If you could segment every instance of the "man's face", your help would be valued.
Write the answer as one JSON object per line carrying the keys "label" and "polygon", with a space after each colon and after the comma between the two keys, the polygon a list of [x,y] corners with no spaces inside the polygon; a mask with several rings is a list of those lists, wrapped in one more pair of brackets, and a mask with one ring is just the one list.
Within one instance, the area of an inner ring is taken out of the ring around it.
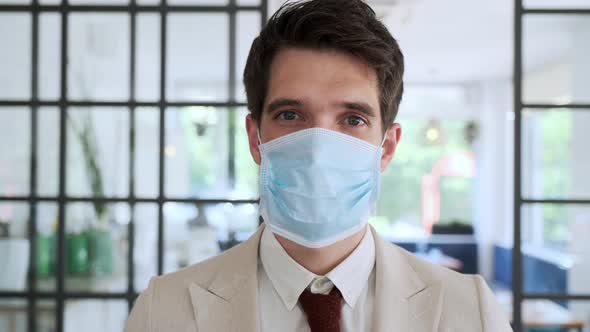
{"label": "man's face", "polygon": [[[333,130],[356,137],[375,145],[380,145],[383,139],[383,128],[380,110],[378,82],[375,71],[358,59],[345,53],[332,50],[318,50],[298,48],[287,48],[278,53],[271,64],[268,88],[260,121],[260,136],[262,143],[299,130],[317,127]],[[386,137],[381,162],[381,171],[385,170],[392,158],[401,135],[401,127],[394,123],[385,133]],[[251,153],[256,163],[260,164],[260,154],[258,148],[258,127],[256,122],[249,114],[246,121]]]}

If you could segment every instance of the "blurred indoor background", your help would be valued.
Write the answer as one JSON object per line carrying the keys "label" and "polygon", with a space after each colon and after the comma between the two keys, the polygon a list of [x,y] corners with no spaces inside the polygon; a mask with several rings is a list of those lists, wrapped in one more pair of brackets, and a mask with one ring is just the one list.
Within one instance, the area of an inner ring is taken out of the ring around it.
{"label": "blurred indoor background", "polygon": [[[250,236],[258,226],[257,187],[258,170],[249,153],[244,124],[247,112],[241,76],[251,42],[268,16],[282,4],[282,0],[83,0],[0,0],[0,331],[121,331],[132,303],[152,276],[176,270],[225,250]],[[392,164],[384,174],[377,214],[370,222],[383,236],[430,261],[462,272],[482,274],[492,286],[508,315],[514,311],[515,325],[529,331],[590,331],[590,0],[525,0],[522,8],[512,0],[368,0],[399,42],[406,58],[406,91],[398,116],[404,134]]]}

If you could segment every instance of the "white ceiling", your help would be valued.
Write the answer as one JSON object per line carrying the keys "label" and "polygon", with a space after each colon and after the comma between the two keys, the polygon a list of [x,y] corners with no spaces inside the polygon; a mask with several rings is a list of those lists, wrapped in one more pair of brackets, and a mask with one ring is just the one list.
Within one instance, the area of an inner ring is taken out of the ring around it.
{"label": "white ceiling", "polygon": [[[411,83],[427,84],[446,83],[460,83],[496,79],[508,79],[512,76],[513,56],[513,0],[475,1],[469,0],[367,0],[375,10],[398,41],[405,56],[406,66],[406,82]],[[533,22],[524,24],[530,33],[524,46],[527,48],[525,65],[530,68],[562,56],[564,52],[563,41],[568,39],[569,26],[559,19],[547,20],[545,16]],[[562,5],[570,7],[588,0],[552,0],[563,1]],[[270,11],[276,10],[284,0],[270,0]],[[548,5],[549,0],[527,0],[528,4]]]}
{"label": "white ceiling", "polygon": [[510,77],[512,62],[512,0],[481,1],[465,0],[407,0],[398,1],[396,5],[385,7],[375,6],[376,10],[399,43],[406,58],[406,81],[419,83],[476,81],[484,79]]}

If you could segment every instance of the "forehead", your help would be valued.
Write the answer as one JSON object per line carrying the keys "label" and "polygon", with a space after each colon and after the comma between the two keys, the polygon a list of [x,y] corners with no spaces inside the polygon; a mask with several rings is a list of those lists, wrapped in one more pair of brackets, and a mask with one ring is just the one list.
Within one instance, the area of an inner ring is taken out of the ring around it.
{"label": "forehead", "polygon": [[265,105],[272,99],[285,97],[307,99],[314,101],[348,98],[357,99],[370,104],[378,110],[378,80],[375,70],[356,57],[341,51],[329,49],[286,48],[279,51],[271,63],[269,81]]}

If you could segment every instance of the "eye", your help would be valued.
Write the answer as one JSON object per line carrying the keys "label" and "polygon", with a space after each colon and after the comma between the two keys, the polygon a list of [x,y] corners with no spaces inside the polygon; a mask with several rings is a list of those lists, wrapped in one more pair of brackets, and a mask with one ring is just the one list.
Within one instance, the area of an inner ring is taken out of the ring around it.
{"label": "eye", "polygon": [[346,118],[346,124],[354,127],[361,126],[367,123],[366,122],[363,118],[362,118],[358,116],[354,116],[354,115]]}
{"label": "eye", "polygon": [[285,111],[278,114],[277,118],[281,119],[279,120],[291,121],[295,120],[299,118],[299,115],[296,113],[292,111]]}

